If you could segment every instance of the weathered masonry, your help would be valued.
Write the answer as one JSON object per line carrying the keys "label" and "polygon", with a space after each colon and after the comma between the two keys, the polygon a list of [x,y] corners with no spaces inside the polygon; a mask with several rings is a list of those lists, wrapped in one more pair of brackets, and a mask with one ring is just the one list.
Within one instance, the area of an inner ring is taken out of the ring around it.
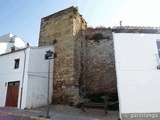
{"label": "weathered masonry", "polygon": [[95,29],[87,28],[87,23],[78,12],[78,9],[74,7],[71,7],[63,10],[41,19],[41,25],[39,41],[39,46],[43,46],[50,45],[55,43],[55,51],[58,55],[54,62],[53,91],[53,103],[70,103],[77,104],[82,96],[93,93],[116,93],[116,83],[115,72],[113,44],[112,31],[111,29]]}
{"label": "weathered masonry", "polygon": [[87,43],[86,52],[86,78],[84,81],[86,87],[85,89],[87,93],[115,93],[117,89],[116,84],[115,66],[114,57],[113,37],[112,33],[112,29],[106,28],[95,28],[97,29],[88,28],[86,32],[86,39]]}
{"label": "weathered masonry", "polygon": [[57,43],[55,46],[55,51],[58,55],[57,59],[55,59],[54,68],[54,74],[55,74],[53,78],[54,80],[53,87],[54,89],[53,94],[54,92],[53,98],[53,102],[60,103],[65,103],[72,102],[77,103],[79,99],[79,84],[78,82],[81,75],[81,51],[83,44],[85,36],[84,33],[85,28],[86,29],[87,25],[84,19],[79,15],[78,11],[75,7],[71,7],[69,8],[61,11],[52,15],[42,18],[41,22],[41,26],[39,42],[39,46],[43,46],[53,44],[53,42],[57,41]]}

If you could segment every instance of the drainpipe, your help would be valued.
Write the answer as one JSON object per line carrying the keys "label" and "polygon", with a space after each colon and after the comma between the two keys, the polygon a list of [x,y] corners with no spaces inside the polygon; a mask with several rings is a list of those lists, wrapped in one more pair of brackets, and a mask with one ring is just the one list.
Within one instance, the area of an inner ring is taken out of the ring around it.
{"label": "drainpipe", "polygon": [[22,81],[21,87],[20,100],[20,108],[21,110],[22,101],[22,97],[23,89],[24,79],[25,73],[26,59],[26,49],[28,48],[24,49],[24,64],[23,68]]}

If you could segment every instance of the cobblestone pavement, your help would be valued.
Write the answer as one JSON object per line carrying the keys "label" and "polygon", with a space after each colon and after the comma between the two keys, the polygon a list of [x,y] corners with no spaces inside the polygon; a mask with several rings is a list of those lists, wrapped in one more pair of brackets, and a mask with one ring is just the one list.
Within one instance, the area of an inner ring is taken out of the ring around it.
{"label": "cobblestone pavement", "polygon": [[[65,115],[69,116],[68,115],[73,117],[74,116],[76,117],[77,115],[77,118],[82,117],[80,118],[84,118],[96,120],[117,120],[119,117],[119,112],[117,111],[108,111],[109,114],[105,114],[104,110],[102,109],[85,109],[86,112],[84,112],[79,108],[74,107],[66,105],[50,105],[50,114],[51,116],[55,116],[55,114],[60,114]],[[45,112],[46,111],[46,107],[42,107],[38,108],[35,108],[31,110],[38,111],[40,112],[41,111]]]}
{"label": "cobblestone pavement", "polygon": [[0,120],[35,120],[33,119],[27,118],[15,116],[10,115],[6,114],[4,114],[0,113]]}

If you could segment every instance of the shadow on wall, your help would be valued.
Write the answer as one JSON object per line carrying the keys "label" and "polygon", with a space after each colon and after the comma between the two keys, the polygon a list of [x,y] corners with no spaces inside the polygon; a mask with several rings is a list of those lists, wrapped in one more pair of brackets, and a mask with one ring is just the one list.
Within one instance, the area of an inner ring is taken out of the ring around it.
{"label": "shadow on wall", "polygon": [[112,34],[112,30],[108,28],[98,28],[94,29],[92,28],[88,28],[86,32],[86,48],[85,52],[86,52],[84,61],[83,66],[85,66],[83,73],[85,77],[83,79],[82,77],[83,88],[86,93],[86,94],[95,93],[114,93],[117,91],[116,74],[115,68],[114,53],[113,38]]}
{"label": "shadow on wall", "polygon": [[116,93],[106,93],[108,94],[104,93],[97,93],[89,94],[86,96],[90,101],[91,102],[100,103],[104,103],[104,99],[101,97],[107,96],[108,100],[107,99],[108,105],[108,110],[113,110],[111,111],[118,110],[119,110],[119,104],[118,100],[119,102],[118,97],[117,91]]}
{"label": "shadow on wall", "polygon": [[81,63],[81,74],[79,78],[79,92],[82,99],[89,99],[90,102],[97,103],[103,103],[104,101],[105,100],[100,97],[105,96],[109,97],[108,98],[108,102],[110,103],[108,107],[108,110],[118,110],[119,108],[118,97],[117,92],[116,73],[115,69],[114,52],[112,29],[108,28],[98,28],[94,29],[92,28],[88,28],[85,32],[86,36],[85,37],[85,46],[82,50]]}

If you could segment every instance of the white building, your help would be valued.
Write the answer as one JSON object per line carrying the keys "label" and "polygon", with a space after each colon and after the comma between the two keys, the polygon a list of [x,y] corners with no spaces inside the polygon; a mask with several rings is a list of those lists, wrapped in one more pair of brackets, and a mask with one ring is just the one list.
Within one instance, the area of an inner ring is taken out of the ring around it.
{"label": "white building", "polygon": [[119,96],[120,114],[122,120],[132,120],[134,117],[134,120],[140,120],[144,119],[147,120],[151,120],[152,118],[156,118],[153,120],[159,120],[158,113],[160,113],[160,98],[159,94],[160,88],[160,75],[159,58],[158,51],[160,48],[160,34],[154,34],[132,33],[113,33],[114,40],[115,56],[116,67],[117,81],[118,92]]}
{"label": "white building", "polygon": [[1,54],[17,50],[25,48],[28,46],[27,43],[20,38],[15,35],[14,35],[10,33],[2,36],[0,36],[0,54]]}
{"label": "white building", "polygon": [[[53,46],[47,46],[45,47],[30,47],[15,51],[16,52],[11,52],[0,55],[0,89],[1,93],[0,98],[0,106],[12,106],[17,107],[22,109],[27,108],[42,106],[47,104],[47,92],[48,86],[47,88],[48,82],[48,69],[49,61],[44,59],[46,51],[50,50],[53,51]],[[53,59],[51,59],[50,66],[50,77],[50,102],[51,104],[52,92],[53,88],[52,83],[53,69]]]}

